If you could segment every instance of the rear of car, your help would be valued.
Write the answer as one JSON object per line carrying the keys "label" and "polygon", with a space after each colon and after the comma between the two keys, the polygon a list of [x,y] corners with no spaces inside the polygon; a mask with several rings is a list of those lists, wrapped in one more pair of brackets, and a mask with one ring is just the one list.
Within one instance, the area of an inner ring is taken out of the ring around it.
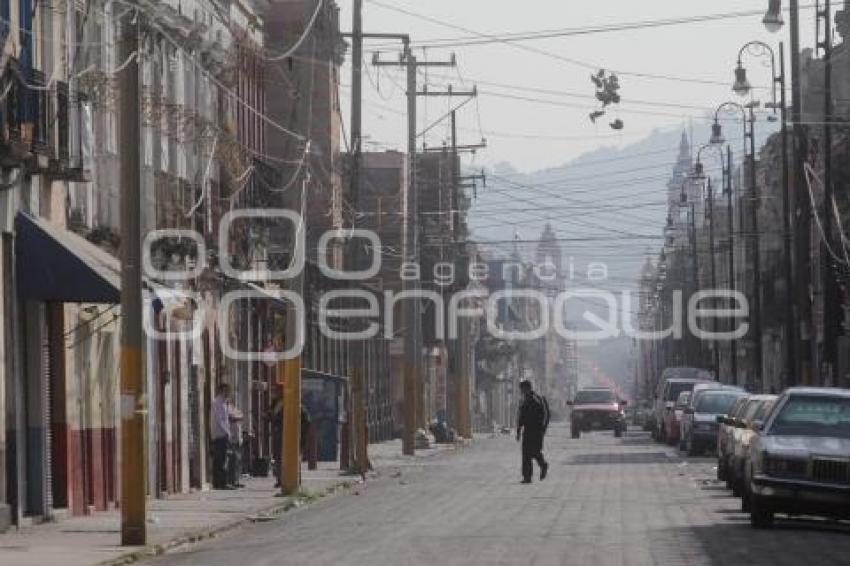
{"label": "rear of car", "polygon": [[743,389],[739,387],[713,382],[711,383],[701,383],[694,386],[688,406],[685,410],[682,419],[680,450],[686,450],[686,440],[691,433],[694,423],[694,417],[695,413],[694,408],[702,395],[709,391],[720,390],[735,391],[744,393]]}
{"label": "rear of car", "polygon": [[657,389],[654,410],[655,427],[654,432],[654,438],[662,442],[666,441],[665,422],[669,412],[673,410],[675,403],[682,392],[692,391],[695,385],[702,383],[713,383],[710,372],[699,368],[675,367],[664,370]]}
{"label": "rear of car", "polygon": [[726,415],[738,399],[746,394],[742,390],[730,389],[722,389],[709,389],[700,391],[696,398],[686,410],[685,417],[690,426],[683,427],[683,440],[684,448],[689,456],[694,456],[707,450],[716,451],[717,447],[719,428],[717,419],[718,415]]}
{"label": "rear of car", "polygon": [[750,508],[751,524],[759,529],[773,525],[774,513],[816,515],[839,519],[850,519],[850,390],[823,388],[793,388],[786,391],[777,401],[774,409],[762,427],[763,433],[753,442],[747,478],[751,495]]}

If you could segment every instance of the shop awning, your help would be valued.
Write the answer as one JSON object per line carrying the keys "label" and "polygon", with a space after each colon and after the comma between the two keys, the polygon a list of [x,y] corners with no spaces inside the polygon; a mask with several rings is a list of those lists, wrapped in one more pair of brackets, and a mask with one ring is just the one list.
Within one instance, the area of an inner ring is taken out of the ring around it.
{"label": "shop awning", "polygon": [[66,302],[120,303],[121,264],[119,260],[77,234],[25,213],[18,213],[15,224],[16,229],[17,282],[21,297],[42,301]]}

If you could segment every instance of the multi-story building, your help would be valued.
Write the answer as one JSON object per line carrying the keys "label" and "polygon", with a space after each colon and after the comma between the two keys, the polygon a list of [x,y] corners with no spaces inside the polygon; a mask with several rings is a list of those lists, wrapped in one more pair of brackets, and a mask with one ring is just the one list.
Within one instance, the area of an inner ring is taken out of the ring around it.
{"label": "multi-story building", "polygon": [[[56,508],[79,514],[110,507],[118,497],[117,443],[120,264],[117,256],[121,240],[119,164],[122,151],[140,151],[142,167],[142,230],[177,229],[197,231],[215,253],[218,221],[256,156],[264,154],[260,116],[264,97],[259,65],[247,61],[262,49],[262,21],[250,6],[236,0],[223,5],[203,0],[149,3],[139,8],[140,44],[131,58],[120,60],[118,20],[128,12],[118,4],[107,2],[40,3],[16,0],[1,3],[0,118],[3,192],[0,196],[4,237],[2,366],[0,370],[0,393],[12,401],[0,405],[8,433],[5,444],[0,435],[0,458],[6,459],[0,490],[0,525],[5,502],[15,523],[26,517],[50,517]],[[207,416],[215,381],[230,371],[220,356],[214,315],[223,286],[210,268],[200,276],[169,284],[156,274],[147,274],[145,315],[151,330],[146,341],[148,490],[152,496],[207,486]],[[119,144],[117,105],[120,72],[137,63],[142,81],[138,100],[143,129],[138,144]],[[153,241],[150,261],[159,272],[185,271],[204,259],[177,237]],[[195,340],[186,333],[194,311],[202,332]],[[184,295],[195,292],[194,310]],[[246,408],[250,393],[237,400]]]}

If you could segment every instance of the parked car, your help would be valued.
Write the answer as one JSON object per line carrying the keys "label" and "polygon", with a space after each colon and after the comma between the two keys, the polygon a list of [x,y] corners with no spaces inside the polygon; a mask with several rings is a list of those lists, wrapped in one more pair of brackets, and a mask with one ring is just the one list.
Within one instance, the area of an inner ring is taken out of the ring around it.
{"label": "parked car", "polygon": [[681,422],[685,409],[688,405],[691,393],[690,391],[682,391],[675,403],[672,410],[665,413],[664,432],[664,437],[666,442],[671,445],[678,445],[681,426]]}
{"label": "parked car", "polygon": [[685,409],[682,418],[680,448],[686,451],[688,456],[695,456],[707,450],[716,453],[717,446],[719,425],[716,416],[727,413],[736,400],[746,394],[742,389],[727,387],[718,388],[704,388],[693,392],[689,405]]}
{"label": "parked car", "polygon": [[743,415],[736,420],[733,436],[730,465],[728,469],[733,496],[742,497],[745,484],[744,472],[751,442],[760,432],[755,423],[763,421],[776,399],[776,395],[749,395]]}
{"label": "parked car", "polygon": [[726,482],[728,488],[732,488],[731,477],[729,470],[731,466],[731,457],[733,449],[733,437],[737,421],[743,414],[746,409],[749,398],[746,394],[736,400],[728,411],[726,415],[718,415],[717,420],[719,426],[717,446],[717,479]]}
{"label": "parked car", "polygon": [[713,382],[710,372],[698,368],[678,367],[664,369],[656,391],[653,414],[655,423],[655,427],[653,431],[653,439],[662,442],[666,441],[665,432],[665,415],[672,410],[680,394],[684,391],[691,391],[696,384]]}
{"label": "parked car", "polygon": [[683,416],[681,425],[680,444],[679,446],[680,450],[685,450],[684,440],[689,429],[692,425],[691,413],[688,409],[693,408],[694,404],[698,398],[704,391],[712,389],[720,389],[728,387],[732,387],[716,382],[712,382],[708,383],[701,383],[697,384],[693,387],[689,402],[688,408]]}
{"label": "parked car", "polygon": [[624,411],[625,401],[619,400],[613,390],[608,388],[585,388],[578,391],[573,401],[569,403],[572,407],[570,419],[572,438],[579,438],[581,433],[593,430],[612,430],[616,437],[621,437],[627,428]]}
{"label": "parked car", "polygon": [[750,494],[750,519],[753,527],[764,528],[772,526],[775,513],[816,515],[839,519],[850,519],[850,390],[823,388],[792,388],[782,393],[766,421],[753,423],[763,432],[752,442],[751,457],[746,474]]}

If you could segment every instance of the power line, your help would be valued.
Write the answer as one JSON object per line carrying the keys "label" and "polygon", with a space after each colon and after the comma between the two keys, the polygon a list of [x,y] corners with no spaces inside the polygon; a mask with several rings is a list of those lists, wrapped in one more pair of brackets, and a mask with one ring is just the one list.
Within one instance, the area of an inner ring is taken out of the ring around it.
{"label": "power line", "polygon": [[[497,35],[487,34],[395,6],[389,5],[378,0],[367,0],[372,4],[376,6],[444,27],[469,33],[478,38],[488,40],[492,42],[501,43],[512,48],[541,55],[587,69],[596,70],[603,68],[611,70],[618,74],[632,77],[701,84],[728,86],[727,81],[719,81],[687,77],[681,77],[670,75],[628,71],[613,68],[609,66],[590,63],[572,58],[548,51],[536,48],[502,38]],[[748,16],[764,14],[763,10],[747,12]]]}

